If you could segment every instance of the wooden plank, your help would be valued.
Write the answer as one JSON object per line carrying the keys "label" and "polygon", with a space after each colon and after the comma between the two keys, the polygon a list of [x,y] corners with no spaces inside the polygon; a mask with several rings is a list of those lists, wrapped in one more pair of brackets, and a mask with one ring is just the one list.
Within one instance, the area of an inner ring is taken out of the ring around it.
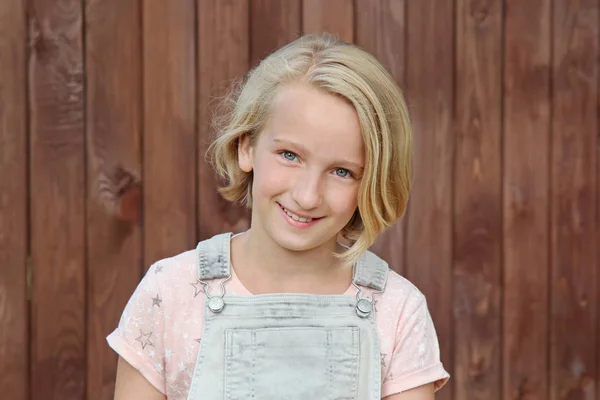
{"label": "wooden plank", "polygon": [[[406,69],[405,62],[406,58],[405,45],[407,35],[406,12],[406,0],[366,1],[362,0],[357,3],[357,10],[355,23],[356,27],[356,44],[373,54],[390,72],[400,87],[404,90],[406,83],[405,75]],[[380,235],[374,244],[371,250],[385,259],[396,272],[404,273],[404,246],[406,223],[406,219],[402,219]]]}
{"label": "wooden plank", "polygon": [[250,32],[251,38],[250,48],[251,66],[255,66],[262,59],[281,46],[296,39],[301,34],[301,0],[251,0]]}
{"label": "wooden plank", "polygon": [[503,179],[504,247],[503,345],[503,399],[548,399],[548,283],[549,271],[548,249],[549,239],[548,200],[549,184],[548,161],[550,118],[549,98],[550,94],[550,0],[532,0],[527,2],[509,0],[505,3],[504,60],[504,131]]}
{"label": "wooden plank", "polygon": [[453,262],[454,346],[454,375],[455,399],[501,399],[501,335],[501,305],[500,300],[501,286],[502,200],[501,188],[502,180],[501,112],[502,102],[502,5],[500,0],[481,2],[458,0],[456,12],[456,155],[454,175],[454,239]]}
{"label": "wooden plank", "polygon": [[355,43],[373,54],[390,72],[402,89],[406,86],[406,46],[407,32],[406,10],[408,2],[404,0],[384,0],[380,1],[358,0],[355,24],[356,36]]}
{"label": "wooden plank", "polygon": [[317,34],[325,32],[335,35],[339,38],[348,42],[352,42],[354,37],[353,30],[354,5],[352,0],[330,0],[326,1],[318,0],[303,0],[302,9],[302,27],[303,33],[315,33]]}
{"label": "wooden plank", "polygon": [[147,268],[154,261],[191,248],[196,244],[196,208],[195,185],[197,181],[196,172],[196,86],[195,71],[196,47],[195,21],[196,15],[195,2],[191,0],[164,1],[160,0],[143,0],[143,7],[144,128],[143,143],[144,264]]}
{"label": "wooden plank", "polygon": [[250,217],[247,207],[228,202],[216,191],[217,183],[214,171],[206,161],[205,155],[215,131],[211,128],[212,117],[219,107],[218,106],[235,81],[241,79],[249,68],[249,40],[248,36],[249,22],[249,10],[248,3],[235,0],[201,0],[198,5],[199,36],[198,43],[198,92],[198,119],[199,123],[198,160],[198,239],[202,240],[224,231],[239,232],[249,229]]}
{"label": "wooden plank", "polygon": [[598,201],[596,190],[597,181],[596,170],[599,127],[597,119],[598,108],[599,30],[599,3],[595,0],[584,0],[577,2],[562,0],[553,0],[553,33],[552,134],[552,192],[551,201],[552,247],[551,310],[550,331],[551,335],[550,358],[550,399],[594,399],[598,390],[595,378],[597,373],[596,356],[598,349],[597,321],[598,317],[597,288],[597,272],[595,262],[597,241],[595,220]]}
{"label": "wooden plank", "polygon": [[26,41],[27,33],[24,1],[16,0],[0,2],[0,170],[5,172],[0,180],[0,392],[4,398],[19,399],[28,399],[29,367],[28,338],[28,309],[26,279],[27,246],[28,242],[27,197],[27,116]]}
{"label": "wooden plank", "polygon": [[[415,176],[409,209],[406,238],[406,275],[426,296],[439,339],[442,361],[452,375],[452,352],[452,271],[452,178],[453,144],[452,117],[454,67],[453,62],[454,19],[453,1],[421,0],[407,2],[407,18],[408,24],[406,80],[409,103],[413,117],[415,153],[414,160]],[[451,380],[436,398],[451,399],[454,384]]]}
{"label": "wooden plank", "polygon": [[139,282],[141,271],[141,239],[139,223],[140,189],[134,176],[128,175],[124,168],[131,169],[138,175],[140,167],[141,83],[141,10],[139,1],[87,1],[85,11],[86,23],[87,141],[88,145],[87,164],[87,254],[88,276],[87,306],[88,318],[87,343],[87,399],[113,399],[117,356],[108,348],[105,338],[116,326],[129,297]]}
{"label": "wooden plank", "polygon": [[85,397],[86,338],[85,331],[85,165],[83,95],[82,18],[81,1],[65,0],[58,5],[48,1],[32,0],[29,4],[31,42],[30,75],[31,134],[30,143],[31,258],[33,271],[32,336],[32,399],[76,399]]}

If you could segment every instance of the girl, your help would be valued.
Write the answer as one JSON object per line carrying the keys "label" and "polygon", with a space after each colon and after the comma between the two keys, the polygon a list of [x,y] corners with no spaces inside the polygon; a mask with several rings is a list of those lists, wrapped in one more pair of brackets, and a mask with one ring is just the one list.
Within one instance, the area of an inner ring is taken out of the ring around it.
{"label": "girl", "polygon": [[410,129],[408,111],[400,91],[381,64],[360,48],[327,36],[308,35],[300,38],[270,55],[249,74],[233,103],[232,109],[210,149],[217,172],[228,181],[220,191],[227,200],[245,202],[252,210],[250,230],[237,235],[222,234],[200,242],[197,248],[153,264],[128,303],[117,328],[107,339],[119,356],[115,399],[299,399],[428,400],[449,378],[439,359],[439,346],[424,296],[409,282],[389,269],[385,262],[367,250],[378,234],[398,220],[404,212],[409,195]]}

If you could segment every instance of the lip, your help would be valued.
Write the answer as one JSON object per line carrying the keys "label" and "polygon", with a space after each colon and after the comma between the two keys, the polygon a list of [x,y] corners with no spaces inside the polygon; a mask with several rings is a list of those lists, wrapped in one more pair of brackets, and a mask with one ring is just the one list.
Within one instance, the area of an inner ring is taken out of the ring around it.
{"label": "lip", "polygon": [[296,228],[305,229],[313,226],[320,221],[322,217],[315,218],[301,214],[297,214],[291,210],[289,211],[300,217],[305,218],[312,218],[312,221],[308,222],[303,222],[297,221],[291,218],[285,211],[283,206],[279,203],[277,203],[279,207],[281,214],[288,223],[292,226]]}
{"label": "lip", "polygon": [[311,219],[319,219],[322,217],[315,217],[297,212],[289,208],[282,205],[281,203],[277,202],[277,203],[281,209],[286,209],[292,213],[302,218]]}

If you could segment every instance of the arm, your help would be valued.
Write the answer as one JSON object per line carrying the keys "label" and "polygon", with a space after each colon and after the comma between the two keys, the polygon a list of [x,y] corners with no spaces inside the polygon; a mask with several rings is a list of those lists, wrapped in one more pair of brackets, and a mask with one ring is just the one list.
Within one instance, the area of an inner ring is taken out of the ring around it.
{"label": "arm", "polygon": [[123,358],[119,357],[117,371],[115,391],[114,400],[166,400],[166,397],[155,388],[143,377],[141,373],[124,360]]}
{"label": "arm", "polygon": [[392,308],[400,311],[399,315],[391,317],[390,321],[396,321],[396,326],[386,333],[388,337],[393,337],[394,345],[391,358],[386,364],[387,369],[382,385],[382,398],[389,397],[385,400],[429,400],[434,399],[434,393],[443,386],[449,376],[441,364],[438,340],[434,325],[429,313],[425,297],[413,286],[404,287],[404,294],[400,298],[400,303]]}
{"label": "arm", "polygon": [[165,363],[164,356],[164,313],[168,312],[166,302],[155,303],[155,298],[163,298],[159,279],[162,275],[156,272],[157,264],[153,264],[141,281],[128,301],[120,319],[118,327],[107,338],[108,345],[119,355],[117,369],[115,391],[115,399],[159,399],[164,400],[166,391]]}
{"label": "arm", "polygon": [[435,398],[434,391],[434,384],[430,383],[404,392],[389,396],[384,398],[384,400],[432,400]]}

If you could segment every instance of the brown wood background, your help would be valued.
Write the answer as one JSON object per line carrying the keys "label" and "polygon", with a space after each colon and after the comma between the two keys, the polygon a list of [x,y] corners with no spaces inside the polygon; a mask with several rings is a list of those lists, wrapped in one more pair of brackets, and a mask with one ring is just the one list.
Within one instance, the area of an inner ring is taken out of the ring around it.
{"label": "brown wood background", "polygon": [[[212,173],[203,160],[213,103],[232,79],[239,78],[266,53],[303,32],[330,31],[369,49],[387,65],[406,92],[414,118],[416,149],[416,181],[407,217],[378,240],[375,249],[425,292],[438,331],[444,362],[453,377],[438,399],[599,399],[599,216],[599,0],[26,0],[1,0],[0,9],[0,397],[7,399],[110,399],[113,391],[116,358],[103,339],[114,327],[130,294],[151,262],[194,246],[197,241],[224,230],[240,231],[248,226],[247,212],[218,198]],[[140,174],[142,190],[129,196],[129,221],[106,212],[96,198],[95,182],[110,163],[120,163]]]}

